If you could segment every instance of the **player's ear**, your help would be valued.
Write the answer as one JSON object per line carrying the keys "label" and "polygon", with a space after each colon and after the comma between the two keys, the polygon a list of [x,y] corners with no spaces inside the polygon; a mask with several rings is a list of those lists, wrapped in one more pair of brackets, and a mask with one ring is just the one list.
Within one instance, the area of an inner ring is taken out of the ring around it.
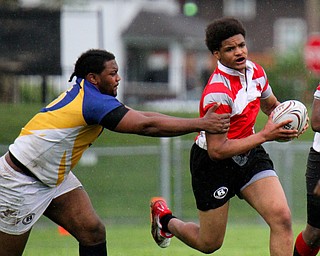
{"label": "player's ear", "polygon": [[216,59],[219,60],[221,59],[220,54],[220,52],[218,51],[214,51],[213,54]]}
{"label": "player's ear", "polygon": [[98,79],[97,74],[93,73],[88,73],[86,77],[86,80],[95,85],[97,85],[98,81]]}

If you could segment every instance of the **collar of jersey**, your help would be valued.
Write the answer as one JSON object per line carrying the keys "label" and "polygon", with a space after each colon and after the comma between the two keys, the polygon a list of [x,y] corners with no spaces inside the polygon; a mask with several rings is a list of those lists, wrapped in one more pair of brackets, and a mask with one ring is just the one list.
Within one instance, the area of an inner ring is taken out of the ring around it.
{"label": "collar of jersey", "polygon": [[[228,67],[224,65],[219,61],[218,62],[218,69],[224,72],[225,73],[226,73],[233,76],[244,76],[244,74],[240,72],[239,71]],[[254,66],[254,65],[251,61],[247,60],[246,61],[246,70],[247,72],[253,70]]]}
{"label": "collar of jersey", "polygon": [[99,91],[96,86],[93,86],[95,85],[91,83],[87,80],[83,78],[80,77],[76,79],[76,83],[79,84],[79,85],[82,89],[85,85],[88,86],[89,86],[98,91]]}

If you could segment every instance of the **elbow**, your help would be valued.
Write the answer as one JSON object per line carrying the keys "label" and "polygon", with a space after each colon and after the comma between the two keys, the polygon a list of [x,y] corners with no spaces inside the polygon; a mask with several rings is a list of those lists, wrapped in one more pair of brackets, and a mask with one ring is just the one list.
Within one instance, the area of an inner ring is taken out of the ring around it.
{"label": "elbow", "polygon": [[311,126],[313,131],[316,132],[320,132],[320,123],[315,123],[317,124],[312,124]]}
{"label": "elbow", "polygon": [[212,151],[208,151],[208,154],[211,160],[222,160],[227,158],[226,154],[225,154],[221,152],[214,151],[210,150]]}
{"label": "elbow", "polygon": [[320,127],[312,126],[312,130],[315,132],[320,132]]}
{"label": "elbow", "polygon": [[313,114],[310,119],[310,124],[312,125],[310,125],[313,131],[316,132],[320,132],[320,119],[318,115],[314,114]]}

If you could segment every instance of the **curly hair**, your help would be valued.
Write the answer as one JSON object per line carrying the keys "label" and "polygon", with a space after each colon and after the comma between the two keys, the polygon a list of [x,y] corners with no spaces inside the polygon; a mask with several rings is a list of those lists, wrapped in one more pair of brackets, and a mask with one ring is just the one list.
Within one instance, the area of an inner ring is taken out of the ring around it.
{"label": "curly hair", "polygon": [[206,34],[205,42],[207,47],[211,53],[220,49],[222,45],[221,46],[222,42],[223,41],[235,35],[240,34],[242,34],[244,38],[245,36],[246,32],[241,22],[234,18],[230,17],[226,17],[219,19],[215,20],[207,26],[206,31],[205,30]]}
{"label": "curly hair", "polygon": [[74,76],[82,78],[85,78],[87,74],[92,73],[100,74],[104,69],[105,67],[104,65],[106,61],[114,60],[115,58],[114,54],[111,53],[105,50],[95,49],[90,49],[82,54],[78,59],[75,64],[74,71],[70,77],[69,82],[71,82]]}

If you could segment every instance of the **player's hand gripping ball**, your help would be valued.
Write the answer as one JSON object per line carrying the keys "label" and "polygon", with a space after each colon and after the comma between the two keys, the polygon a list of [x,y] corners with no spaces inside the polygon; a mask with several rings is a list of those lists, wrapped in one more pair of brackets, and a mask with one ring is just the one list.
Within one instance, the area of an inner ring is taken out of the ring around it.
{"label": "player's hand gripping ball", "polygon": [[[278,105],[273,111],[274,115],[273,116],[273,122],[276,123],[280,123],[284,121],[289,119],[293,121],[289,123],[284,126],[284,128],[290,130],[294,130],[294,129],[298,130],[299,134],[302,132],[308,120],[308,116],[307,109],[304,104],[299,101],[295,100],[288,100]],[[280,142],[287,141],[289,140],[278,140]]]}

